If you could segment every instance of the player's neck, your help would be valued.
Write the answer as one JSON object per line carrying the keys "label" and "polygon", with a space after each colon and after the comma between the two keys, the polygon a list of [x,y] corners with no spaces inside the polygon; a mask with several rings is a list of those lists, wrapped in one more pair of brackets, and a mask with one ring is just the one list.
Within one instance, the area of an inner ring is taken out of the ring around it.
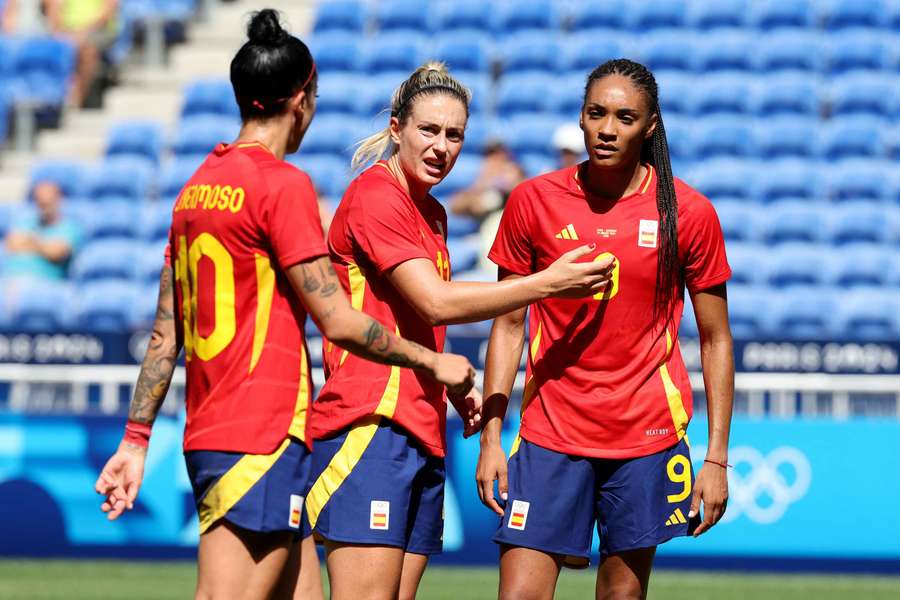
{"label": "player's neck", "polygon": [[398,155],[394,154],[386,161],[389,169],[402,188],[407,192],[414,202],[419,202],[425,199],[431,187],[422,184],[413,178],[408,176],[401,166]]}
{"label": "player's neck", "polygon": [[647,168],[639,162],[632,166],[622,169],[593,169],[589,161],[580,165],[578,169],[578,176],[582,188],[594,196],[611,199],[618,199],[636,193],[647,174]]}
{"label": "player's neck", "polygon": [[272,121],[258,122],[253,121],[243,124],[235,144],[258,143],[266,147],[274,156],[280,160],[284,160],[287,150],[289,132],[282,127],[276,126]]}

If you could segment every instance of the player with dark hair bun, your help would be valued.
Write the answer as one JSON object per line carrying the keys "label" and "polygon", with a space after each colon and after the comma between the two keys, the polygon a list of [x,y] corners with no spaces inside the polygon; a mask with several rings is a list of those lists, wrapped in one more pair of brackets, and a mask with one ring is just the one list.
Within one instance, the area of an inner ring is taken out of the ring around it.
{"label": "player with dark hair bun", "polygon": [[[711,202],[672,175],[655,78],[643,65],[622,58],[601,64],[587,77],[580,123],[589,160],[521,183],[510,195],[490,257],[498,266],[501,281],[530,275],[562,251],[592,241],[598,246],[595,260],[614,260],[612,286],[593,297],[577,301],[540,300],[532,305],[529,317],[530,340],[520,431],[507,460],[500,446],[500,431],[524,344],[525,309],[495,318],[487,352],[482,442],[477,472],[480,498],[503,519],[494,538],[501,546],[501,598],[552,598],[561,565],[587,564],[595,522],[600,536],[601,561],[597,581],[597,598],[645,599],[656,546],[676,536],[701,534],[721,518],[727,498],[726,471],[734,372],[725,283],[730,276],[721,228]],[[709,421],[709,442],[704,466],[695,482],[686,433],[692,411],[691,384],[677,343],[686,286],[690,294],[698,324]],[[495,480],[504,506],[494,498]]]}
{"label": "player with dark hair bun", "polygon": [[473,387],[474,369],[465,357],[431,351],[388,332],[374,319],[354,309],[342,292],[324,240],[314,188],[307,175],[283,160],[298,149],[315,111],[316,68],[307,46],[283,30],[274,10],[256,12],[248,26],[248,40],[232,60],[231,79],[244,122],[236,142],[218,145],[188,181],[175,203],[154,328],[135,390],[123,441],[100,475],[95,490],[107,498],[101,507],[113,520],[132,507],[140,487],[151,428],[166,393],[181,349],[185,349],[187,414],[183,449],[200,521],[197,598],[269,598],[282,575],[292,591],[300,559],[288,560],[307,528],[304,505],[311,465],[310,405],[313,390],[304,331],[307,312],[330,341],[365,359],[407,367],[457,394],[465,394]]}

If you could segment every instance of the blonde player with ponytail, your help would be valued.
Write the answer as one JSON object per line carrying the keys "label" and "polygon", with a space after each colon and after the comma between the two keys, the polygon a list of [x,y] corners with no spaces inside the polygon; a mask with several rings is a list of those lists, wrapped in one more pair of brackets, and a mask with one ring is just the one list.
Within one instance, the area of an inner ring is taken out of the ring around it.
{"label": "blonde player with ponytail", "polygon": [[[329,234],[329,249],[343,287],[354,306],[409,339],[437,352],[444,346],[446,324],[485,320],[551,296],[585,297],[603,290],[609,280],[610,262],[578,262],[592,249],[586,245],[566,253],[542,272],[513,281],[498,283],[452,282],[445,210],[429,193],[452,169],[463,145],[471,93],[449,74],[442,63],[427,63],[416,70],[393,94],[388,127],[360,143],[352,164],[365,170],[350,184],[335,215]],[[442,550],[446,403],[442,387],[406,368],[369,363],[326,343],[325,361],[328,379],[312,409],[312,429],[315,442],[312,486],[305,500],[310,523],[326,543],[332,598],[413,598],[429,556]],[[466,435],[479,429],[481,398],[476,392],[464,397],[449,397],[466,422]]]}

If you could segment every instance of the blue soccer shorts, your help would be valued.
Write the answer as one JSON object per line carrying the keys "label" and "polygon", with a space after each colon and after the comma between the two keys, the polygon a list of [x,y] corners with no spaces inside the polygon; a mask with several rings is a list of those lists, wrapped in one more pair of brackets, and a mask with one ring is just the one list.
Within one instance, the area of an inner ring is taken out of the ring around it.
{"label": "blue soccer shorts", "polygon": [[304,537],[310,533],[304,510],[304,499],[312,466],[312,457],[305,444],[290,436],[272,453],[265,455],[212,451],[191,451],[184,454],[199,518],[200,534],[204,533],[221,518],[246,530],[265,533],[285,531]]}
{"label": "blue soccer shorts", "polygon": [[567,455],[544,448],[522,439],[518,449],[508,460],[508,499],[500,526],[493,539],[500,544],[529,548],[564,556],[568,565],[587,565],[595,522],[599,533],[601,554],[606,555],[655,546],[677,536],[686,536],[693,527],[688,518],[694,478],[687,442],[683,439],[674,446],[652,455],[629,459],[599,459]]}
{"label": "blue soccer shorts", "polygon": [[410,434],[388,419],[373,417],[356,423],[333,438],[315,441],[313,456],[313,482],[307,497],[307,515],[315,533],[332,542],[389,546],[402,548],[408,552],[427,555],[441,553],[443,533],[443,510],[445,475],[444,459],[428,455]]}

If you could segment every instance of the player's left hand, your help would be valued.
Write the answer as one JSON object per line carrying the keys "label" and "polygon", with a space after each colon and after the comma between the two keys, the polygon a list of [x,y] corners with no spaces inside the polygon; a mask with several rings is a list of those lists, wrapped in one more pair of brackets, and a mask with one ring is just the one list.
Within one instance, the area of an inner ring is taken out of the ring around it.
{"label": "player's left hand", "polygon": [[115,520],[126,510],[132,509],[142,481],[146,454],[146,449],[122,441],[116,453],[106,463],[95,484],[95,491],[106,497],[100,509],[107,514],[109,520]]}
{"label": "player's left hand", "polygon": [[703,505],[703,519],[693,532],[693,536],[697,537],[715,525],[722,517],[726,509],[728,497],[728,484],[726,468],[720,465],[711,463],[704,463],[696,479],[688,518],[692,518],[700,513],[701,500]]}
{"label": "player's left hand", "polygon": [[468,438],[478,432],[482,426],[482,416],[481,412],[483,403],[482,393],[474,386],[465,396],[461,396],[448,393],[448,399],[454,407],[462,419],[464,424],[464,438]]}

